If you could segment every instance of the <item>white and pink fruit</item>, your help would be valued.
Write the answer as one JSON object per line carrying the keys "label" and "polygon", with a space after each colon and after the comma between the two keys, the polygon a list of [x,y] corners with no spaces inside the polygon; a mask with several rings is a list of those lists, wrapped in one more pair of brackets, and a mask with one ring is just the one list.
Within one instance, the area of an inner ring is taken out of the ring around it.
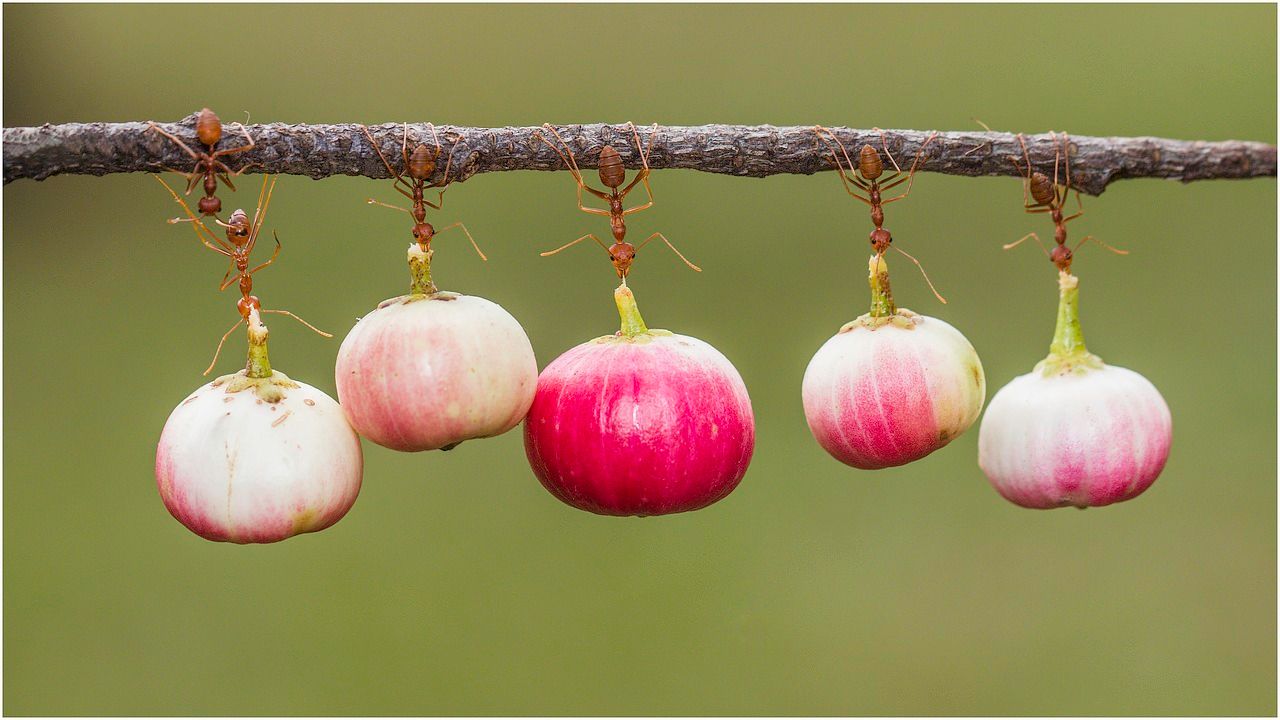
{"label": "white and pink fruit", "polygon": [[361,486],[363,461],[359,440],[336,402],[325,393],[271,369],[266,354],[266,330],[254,310],[250,319],[250,360],[247,369],[202,386],[173,410],[165,425],[157,447],[156,476],[160,495],[169,512],[191,531],[209,540],[239,543],[268,543],[327,528],[341,519],[354,504]]}
{"label": "white and pink fruit", "polygon": [[567,351],[548,366],[539,378],[537,395],[525,424],[525,448],[534,474],[551,493],[568,505],[599,514],[649,516],[697,510],[725,498],[742,480],[754,451],[754,419],[746,387],[729,359],[700,339],[644,327],[630,290],[624,284],[615,294],[624,325],[620,333],[591,340]]}
{"label": "white and pink fruit", "polygon": [[888,290],[887,267],[882,257],[873,255],[870,262],[873,303],[872,312],[844,325],[812,358],[801,385],[806,418],[813,436],[828,453],[845,464],[862,469],[877,469],[901,465],[923,458],[965,432],[979,416],[985,397],[985,380],[982,365],[973,347],[961,333],[944,321],[895,308]]}
{"label": "white and pink fruit", "polygon": [[502,307],[486,299],[435,290],[434,285],[419,285],[419,272],[429,261],[430,249],[424,254],[416,244],[410,246],[410,262],[415,271],[415,292],[382,302],[374,311],[361,318],[342,343],[336,363],[336,391],[351,424],[360,434],[380,445],[402,451],[447,450],[468,439],[497,436],[515,427],[528,413],[537,386],[537,365],[531,344],[521,325]]}
{"label": "white and pink fruit", "polygon": [[995,489],[1008,500],[1023,507],[1041,509],[1102,506],[1134,498],[1152,485],[1166,464],[1172,440],[1171,413],[1157,389],[1144,376],[1124,368],[1107,365],[1085,348],[1078,320],[1078,279],[1065,272],[1060,274],[1060,303],[1057,327],[1050,353],[1032,372],[1014,379],[994,396],[981,425],[979,437],[979,464]]}

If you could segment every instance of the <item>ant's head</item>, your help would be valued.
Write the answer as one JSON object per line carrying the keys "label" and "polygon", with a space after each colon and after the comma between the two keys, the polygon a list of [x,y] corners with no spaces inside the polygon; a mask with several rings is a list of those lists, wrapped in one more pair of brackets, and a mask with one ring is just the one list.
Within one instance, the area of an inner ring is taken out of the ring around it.
{"label": "ant's head", "polygon": [[883,169],[883,163],[880,154],[875,148],[868,144],[864,144],[859,154],[859,172],[866,180],[874,180],[881,176]]}
{"label": "ant's head", "polygon": [[435,169],[438,152],[434,152],[424,144],[419,144],[409,157],[408,170],[409,174],[413,179],[425,181],[429,180]]}
{"label": "ant's head", "polygon": [[250,295],[246,295],[239,300],[237,304],[237,308],[243,318],[247,320],[253,308],[261,312],[260,301],[256,296]]}
{"label": "ant's head", "polygon": [[601,151],[599,159],[599,177],[604,186],[615,189],[621,186],[625,180],[626,172],[618,152],[612,146],[605,146]]}
{"label": "ant's head", "polygon": [[216,196],[204,196],[199,199],[198,203],[198,207],[201,214],[207,216],[215,216],[221,211],[222,207],[220,199]]}
{"label": "ant's head", "polygon": [[420,222],[414,225],[412,232],[414,239],[424,250],[428,247],[431,240],[434,235],[434,228],[430,223]]}
{"label": "ant's head", "polygon": [[237,209],[232,213],[226,226],[227,230],[226,232],[228,240],[237,246],[242,246],[248,242],[250,234],[250,224],[244,209]]}
{"label": "ant's head", "polygon": [[210,109],[205,107],[198,114],[196,124],[196,134],[200,142],[209,147],[216,145],[222,136],[222,125],[217,115]]}
{"label": "ant's head", "polygon": [[635,257],[635,247],[630,243],[619,240],[612,245],[609,249],[611,260],[619,277],[625,279],[628,275],[631,264]]}
{"label": "ant's head", "polygon": [[872,247],[878,254],[882,254],[886,252],[890,246],[892,239],[890,231],[881,227],[877,227],[871,232],[869,237]]}
{"label": "ant's head", "polygon": [[1072,251],[1064,244],[1058,244],[1050,253],[1050,259],[1060,271],[1069,273],[1073,257]]}
{"label": "ant's head", "polygon": [[1029,181],[1030,193],[1033,198],[1038,204],[1045,205],[1049,205],[1056,200],[1055,189],[1053,184],[1049,177],[1042,173],[1038,172],[1033,172]]}

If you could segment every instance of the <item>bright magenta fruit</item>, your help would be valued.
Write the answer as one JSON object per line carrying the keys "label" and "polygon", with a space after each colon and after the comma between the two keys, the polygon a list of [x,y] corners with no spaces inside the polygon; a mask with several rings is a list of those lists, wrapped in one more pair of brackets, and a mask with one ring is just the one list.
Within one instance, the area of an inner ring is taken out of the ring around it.
{"label": "bright magenta fruit", "polygon": [[525,424],[525,447],[533,472],[552,494],[573,507],[605,515],[660,515],[701,509],[727,496],[743,478],[754,451],[754,419],[746,387],[733,365],[717,350],[699,339],[644,327],[631,291],[624,285],[614,293],[622,319],[622,332],[580,344],[554,360],[539,377],[536,397]]}

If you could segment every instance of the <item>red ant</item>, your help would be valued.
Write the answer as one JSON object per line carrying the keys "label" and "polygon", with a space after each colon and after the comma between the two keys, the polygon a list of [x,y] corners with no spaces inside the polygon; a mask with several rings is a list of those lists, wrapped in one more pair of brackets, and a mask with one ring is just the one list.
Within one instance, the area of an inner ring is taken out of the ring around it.
{"label": "red ant", "polygon": [[[436,231],[432,225],[426,221],[426,206],[440,211],[442,205],[443,193],[447,188],[453,153],[457,147],[456,140],[448,157],[442,182],[437,183],[430,181],[442,149],[434,124],[429,123],[435,144],[434,152],[424,144],[418,144],[411,155],[408,151],[408,126],[405,122],[402,155],[408,180],[390,165],[366,126],[360,125],[361,129],[394,179],[393,187],[412,202],[412,209],[407,209],[368,198],[367,203],[409,213],[415,222],[412,232],[413,238],[424,252],[429,251],[432,238],[439,233],[457,227],[463,231],[482,260],[487,262],[487,258],[477,245],[466,226],[460,221]],[[424,190],[428,188],[439,188],[437,201],[433,203],[424,199]]]}
{"label": "red ant", "polygon": [[219,239],[191,210],[182,198],[157,175],[155,177],[184,209],[198,238],[206,247],[230,259],[230,266],[219,287],[220,292],[238,282],[242,296],[236,305],[241,318],[223,335],[210,365],[202,374],[207,375],[213,368],[227,337],[243,323],[248,323],[252,309],[264,313],[274,313],[290,316],[324,337],[333,336],[318,329],[287,310],[270,310],[261,308],[259,298],[251,294],[253,285],[252,275],[274,262],[281,250],[281,243],[273,231],[276,247],[270,259],[250,269],[249,258],[265,220],[276,178],[265,174],[253,221],[249,220],[243,209],[234,210],[227,223],[215,218],[215,222],[226,229],[226,240]]}
{"label": "red ant", "polygon": [[[630,183],[622,187],[627,177],[619,152],[608,144],[600,150],[598,170],[601,183],[608,188],[607,192],[586,184],[568,145],[551,124],[543,124],[564,147],[564,153],[540,133],[536,136],[553,149],[565,164],[578,185],[578,208],[585,213],[609,217],[614,243],[608,247],[592,232],[554,250],[541,253],[543,257],[553,255],[589,238],[593,240],[608,253],[619,277],[625,282],[636,253],[655,238],[661,239],[686,265],[695,271],[701,272],[701,268],[691,263],[661,232],[655,232],[637,247],[625,241],[626,229],[625,216],[652,207],[654,202],[648,178],[651,172],[647,160],[657,128],[655,124],[646,149],[641,146],[639,135],[633,123],[628,122],[643,166]],[[646,204],[623,209],[623,199],[642,182],[649,199]],[[608,210],[583,206],[583,190],[608,203]]]}
{"label": "red ant", "polygon": [[[1059,147],[1057,135],[1051,131],[1055,149],[1054,177],[1052,181],[1045,175],[1032,169],[1026,144],[1021,133],[1017,136],[1024,153],[1025,169],[1017,163],[1016,157],[1009,158],[1024,177],[1024,211],[1030,214],[1050,213],[1054,226],[1054,239],[1056,244],[1052,251],[1047,250],[1036,233],[1031,232],[1014,242],[1003,246],[1005,250],[1014,248],[1029,238],[1035,239],[1047,256],[1061,272],[1069,274],[1075,251],[1090,240],[1119,255],[1127,255],[1128,251],[1117,249],[1090,235],[1084,236],[1073,250],[1066,245],[1067,237],[1066,223],[1084,214],[1079,189],[1075,191],[1078,211],[1070,216],[1063,217],[1063,205],[1071,189],[1070,170],[1070,142],[1067,133],[1063,133],[1063,149]],[[1065,153],[1065,185],[1058,185],[1058,165]],[[1033,201],[1028,203],[1028,193]]]}
{"label": "red ant", "polygon": [[[214,147],[222,138],[222,123],[216,114],[207,107],[199,111],[196,122],[196,134],[199,141],[209,149],[195,152],[180,139],[159,127],[155,122],[149,122],[150,128],[170,139],[180,147],[196,162],[190,173],[167,167],[163,168],[188,178],[185,195],[190,195],[199,180],[203,179],[204,197],[200,198],[198,206],[201,215],[216,217],[221,211],[221,201],[216,195],[218,179],[226,184],[232,191],[236,189],[230,178],[241,174],[250,167],[261,164],[254,162],[247,163],[235,172],[218,158],[252,149],[256,145],[243,124],[236,123],[247,141],[247,145],[214,151]],[[191,221],[175,218],[168,222],[173,223]]]}
{"label": "red ant", "polygon": [[[892,236],[889,230],[883,228],[884,216],[883,206],[906,198],[911,191],[917,167],[925,147],[936,138],[937,132],[932,133],[921,146],[905,178],[900,176],[903,172],[888,149],[884,131],[874,128],[881,136],[883,151],[893,164],[894,172],[883,177],[884,165],[880,153],[869,144],[864,144],[859,153],[859,163],[854,166],[843,144],[830,129],[815,125],[815,134],[827,146],[838,174],[848,194],[871,207],[871,218],[875,228],[870,234],[870,243],[878,256],[883,256],[891,246]],[[947,302],[935,289],[920,263],[915,257],[894,246],[896,250],[908,258],[919,268],[934,295],[943,303]],[[908,184],[901,194],[888,199],[882,199],[882,192],[896,187],[904,182]],[[848,167],[846,171],[835,151],[837,145]]]}

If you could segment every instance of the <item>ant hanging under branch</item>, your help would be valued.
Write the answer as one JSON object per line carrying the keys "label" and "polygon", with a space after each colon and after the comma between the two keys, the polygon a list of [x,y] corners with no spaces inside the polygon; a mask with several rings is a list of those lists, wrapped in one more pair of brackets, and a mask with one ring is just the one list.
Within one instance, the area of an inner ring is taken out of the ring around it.
{"label": "ant hanging under branch", "polygon": [[[608,253],[618,275],[625,282],[636,253],[654,239],[660,239],[691,269],[700,273],[702,269],[692,263],[660,232],[654,233],[636,247],[625,241],[626,229],[625,216],[648,209],[654,205],[649,179],[648,150],[651,150],[657,124],[651,132],[647,149],[641,145],[640,138],[634,124],[628,123],[643,167],[625,187],[626,173],[620,154],[612,146],[606,145],[600,151],[598,169],[600,181],[608,190],[597,189],[585,183],[571,149],[553,126],[544,123],[544,128],[552,133],[564,148],[563,152],[543,135],[535,133],[536,137],[553,149],[565,164],[576,182],[578,190],[578,208],[585,213],[609,217],[614,243],[608,246],[591,232],[554,250],[541,253],[543,257],[554,255],[586,239],[592,239]],[[629,208],[622,207],[625,197],[642,182],[648,197],[648,203]],[[608,203],[608,210],[583,206],[583,190]]]}
{"label": "ant hanging under branch", "polygon": [[[1049,131],[1055,147],[1054,175],[1052,181],[1044,174],[1033,170],[1025,141],[1020,132],[1017,137],[1023,151],[1025,169],[1014,156],[1009,158],[1024,177],[1024,209],[1028,214],[1049,213],[1054,224],[1054,239],[1056,244],[1052,251],[1048,250],[1035,232],[1029,233],[1018,240],[1003,246],[1005,250],[1014,248],[1029,238],[1034,239],[1054,265],[1062,272],[1069,274],[1074,255],[1085,242],[1092,240],[1103,248],[1120,255],[1127,255],[1128,251],[1115,248],[1090,235],[1086,235],[1073,249],[1067,246],[1067,231],[1066,224],[1084,214],[1079,189],[1075,191],[1078,212],[1064,218],[1063,209],[1067,195],[1071,191],[1070,156],[1070,142],[1068,134],[1063,132],[1061,148],[1056,134]],[[1065,160],[1065,184],[1059,184],[1059,162]]]}
{"label": "ant hanging under branch", "polygon": [[258,297],[252,295],[253,275],[274,262],[281,251],[281,243],[273,231],[276,246],[271,258],[254,267],[249,268],[249,259],[263,225],[277,177],[264,174],[263,183],[252,222],[242,208],[235,210],[226,223],[215,218],[215,222],[225,229],[226,240],[219,238],[191,210],[182,198],[157,175],[157,179],[183,208],[197,236],[206,247],[229,258],[230,265],[219,287],[220,292],[238,282],[242,296],[236,304],[241,318],[222,336],[212,361],[203,374],[207,375],[213,369],[225,341],[241,324],[248,322],[251,310],[290,316],[325,338],[333,336],[316,328],[288,310],[262,308]]}
{"label": "ant hanging under branch", "polygon": [[[198,208],[202,216],[216,217],[221,211],[221,201],[216,195],[219,179],[232,190],[236,189],[230,178],[241,174],[250,167],[261,163],[248,162],[235,172],[219,158],[249,150],[255,147],[255,143],[245,127],[241,123],[236,123],[248,144],[214,151],[222,136],[223,126],[217,115],[207,107],[199,112],[196,123],[196,138],[208,149],[197,152],[193,150],[182,140],[150,121],[149,128],[168,138],[184,150],[196,162],[190,173],[167,167],[163,169],[185,176],[188,181],[184,194],[189,195],[199,181],[203,180],[204,196],[198,201]],[[173,218],[169,223],[186,222],[191,219]]]}
{"label": "ant hanging under branch", "polygon": [[[456,222],[437,231],[426,219],[426,207],[441,210],[443,199],[443,193],[447,189],[453,154],[457,147],[456,139],[447,159],[444,176],[440,184],[430,181],[442,149],[434,124],[429,123],[435,146],[433,150],[424,144],[417,144],[411,155],[408,150],[409,134],[406,122],[402,144],[402,156],[407,179],[389,163],[366,126],[359,126],[393,178],[393,187],[412,202],[412,208],[408,209],[368,198],[367,203],[409,213],[415,222],[412,231],[414,242],[418,243],[423,252],[429,252],[431,241],[436,234],[455,228],[462,230],[482,260],[488,261],[463,222]],[[435,204],[425,199],[423,190],[439,188],[437,200]]]}
{"label": "ant hanging under branch", "polygon": [[[937,292],[917,258],[892,245],[892,234],[884,226],[884,205],[904,199],[909,195],[918,165],[925,148],[936,138],[937,132],[931,133],[922,145],[905,177],[888,148],[884,132],[878,128],[873,129],[880,134],[883,151],[893,166],[895,172],[885,175],[884,163],[879,151],[870,144],[864,144],[859,153],[859,161],[855,166],[844,145],[832,131],[822,126],[815,126],[814,133],[828,148],[834,165],[847,193],[856,199],[870,206],[870,213],[874,228],[869,237],[871,244],[877,255],[882,256],[892,247],[913,262],[921,272],[934,295],[942,304],[948,302]],[[906,188],[899,194],[887,199],[882,198],[883,192],[904,184]],[[835,152],[838,146],[840,155]]]}

